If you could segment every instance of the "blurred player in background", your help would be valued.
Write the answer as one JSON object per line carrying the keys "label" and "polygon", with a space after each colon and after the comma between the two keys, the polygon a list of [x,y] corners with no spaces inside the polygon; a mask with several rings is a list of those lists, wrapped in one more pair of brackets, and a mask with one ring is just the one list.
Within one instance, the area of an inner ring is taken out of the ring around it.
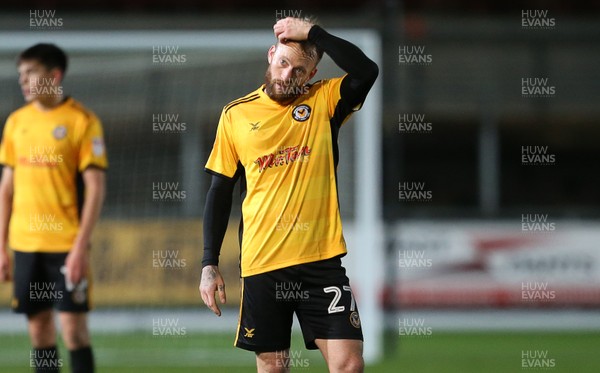
{"label": "blurred player in background", "polygon": [[[205,169],[213,175],[206,202],[204,220],[204,253],[200,292],[204,303],[218,315],[222,314],[214,299],[217,292],[221,303],[226,302],[225,285],[218,269],[218,258],[230,213],[233,188],[237,179],[241,179],[244,197],[242,209],[243,227],[241,255],[242,296],[236,346],[256,352],[258,372],[286,372],[294,364],[289,359],[292,319],[295,312],[300,323],[307,349],[320,349],[331,372],[361,372],[365,369],[362,354],[362,331],[358,311],[340,258],[346,254],[338,203],[336,168],[339,159],[337,141],[338,131],[353,112],[360,108],[378,75],[378,66],[354,45],[329,33],[307,19],[287,18],[277,22],[273,28],[278,42],[267,51],[268,66],[264,85],[253,92],[226,105],[222,112],[213,149]],[[323,53],[327,53],[347,75],[310,84]]]}
{"label": "blurred player in background", "polygon": [[37,44],[22,52],[18,59],[19,84],[27,104],[10,115],[5,125],[0,150],[0,162],[4,165],[0,185],[0,275],[3,282],[11,279],[8,246],[14,251],[14,292],[12,303],[13,311],[27,315],[29,333],[33,349],[30,354],[30,362],[37,372],[55,372],[63,365],[57,351],[53,307],[59,311],[63,340],[70,353],[72,372],[89,373],[94,371],[94,361],[87,324],[87,312],[90,306],[89,295],[89,261],[90,237],[100,213],[105,193],[105,172],[107,161],[101,124],[96,116],[72,98],[63,96],[61,84],[67,67],[67,55],[53,44]]}

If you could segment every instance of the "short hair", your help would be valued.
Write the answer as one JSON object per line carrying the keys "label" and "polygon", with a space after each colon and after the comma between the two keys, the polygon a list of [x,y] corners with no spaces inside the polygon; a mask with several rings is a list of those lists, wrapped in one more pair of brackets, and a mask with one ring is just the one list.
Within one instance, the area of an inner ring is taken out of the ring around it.
{"label": "short hair", "polygon": [[[297,41],[290,41],[285,42],[288,43],[296,43],[300,48],[304,55],[309,58],[315,60],[316,64],[320,61],[324,53],[324,50],[316,45],[315,43],[309,40]],[[303,17],[292,17],[309,23],[313,25],[318,25],[318,19],[314,16],[310,15]]]}
{"label": "short hair", "polygon": [[304,55],[317,63],[320,61],[324,53],[323,49],[318,47],[316,44],[311,41],[307,40],[299,41],[294,41],[290,40],[283,44],[289,44],[293,43],[298,45]]}
{"label": "short hair", "polygon": [[55,45],[47,43],[39,43],[28,48],[19,54],[17,64],[19,64],[23,61],[28,60],[34,60],[39,62],[49,70],[57,68],[64,73],[67,69],[68,61],[67,57],[64,51]]}

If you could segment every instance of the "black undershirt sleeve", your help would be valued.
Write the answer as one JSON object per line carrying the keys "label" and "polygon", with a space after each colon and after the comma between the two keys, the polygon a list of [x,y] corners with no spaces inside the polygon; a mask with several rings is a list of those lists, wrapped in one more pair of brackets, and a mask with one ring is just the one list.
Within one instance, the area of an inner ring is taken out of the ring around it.
{"label": "black undershirt sleeve", "polygon": [[209,265],[218,265],[219,261],[219,256],[222,244],[227,228],[232,205],[232,196],[235,185],[240,173],[238,167],[238,171],[233,178],[228,178],[222,175],[216,174],[212,174],[211,185],[208,191],[205,205],[203,226],[204,242],[204,252],[202,262],[202,267]]}
{"label": "black undershirt sleeve", "polygon": [[308,35],[308,39],[324,50],[339,67],[347,73],[347,75],[342,82],[340,89],[341,98],[349,108],[353,108],[362,103],[373,85],[378,75],[379,71],[377,64],[370,59],[355,45],[345,40],[330,34],[319,26],[316,25],[311,27]]}
{"label": "black undershirt sleeve", "polygon": [[[324,50],[341,69],[348,74],[341,83],[340,92],[342,102],[338,103],[338,109],[344,110],[336,110],[336,116],[340,119],[335,121],[341,123],[344,117],[350,113],[352,109],[363,102],[376,79],[379,71],[378,66],[371,60],[357,47],[351,43],[328,33],[320,27],[315,25],[309,30],[308,39]],[[228,178],[222,175],[213,174],[210,188],[207,194],[204,216],[204,251],[202,266],[211,265],[218,265],[221,247],[227,227],[232,205],[232,197],[234,186],[242,173],[239,168],[234,178]]]}

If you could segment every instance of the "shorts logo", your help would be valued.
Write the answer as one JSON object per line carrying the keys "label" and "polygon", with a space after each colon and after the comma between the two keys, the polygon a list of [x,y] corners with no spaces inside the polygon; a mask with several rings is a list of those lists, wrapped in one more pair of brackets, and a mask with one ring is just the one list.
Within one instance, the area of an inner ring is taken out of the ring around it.
{"label": "shorts logo", "polygon": [[311,114],[311,107],[305,104],[301,104],[303,105],[296,106],[292,112],[292,116],[296,121],[303,122],[309,119],[309,118]]}
{"label": "shorts logo", "polygon": [[56,140],[60,140],[64,138],[66,136],[67,132],[66,127],[63,125],[57,125],[52,132],[53,135]]}
{"label": "shorts logo", "polygon": [[362,327],[361,326],[360,318],[358,312],[354,311],[350,314],[350,323],[351,323],[353,327],[358,328]]}
{"label": "shorts logo", "polygon": [[244,328],[246,332],[244,335],[244,337],[251,338],[253,338],[254,334],[254,332],[255,328],[249,329],[245,327]]}

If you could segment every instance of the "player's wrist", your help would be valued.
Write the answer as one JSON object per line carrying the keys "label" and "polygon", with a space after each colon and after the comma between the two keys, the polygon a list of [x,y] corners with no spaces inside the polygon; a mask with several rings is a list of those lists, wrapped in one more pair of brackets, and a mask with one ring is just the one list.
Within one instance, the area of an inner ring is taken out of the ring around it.
{"label": "player's wrist", "polygon": [[208,266],[217,267],[218,267],[219,262],[218,253],[214,253],[210,250],[205,248],[204,252],[204,256],[201,263],[201,266],[203,269]]}
{"label": "player's wrist", "polygon": [[90,245],[89,242],[83,243],[85,242],[75,242],[71,249],[71,252],[77,254],[87,254],[89,250]]}
{"label": "player's wrist", "polygon": [[309,35],[310,31],[313,26],[313,24],[309,23],[305,23],[302,31],[302,35],[304,40],[308,40]]}

